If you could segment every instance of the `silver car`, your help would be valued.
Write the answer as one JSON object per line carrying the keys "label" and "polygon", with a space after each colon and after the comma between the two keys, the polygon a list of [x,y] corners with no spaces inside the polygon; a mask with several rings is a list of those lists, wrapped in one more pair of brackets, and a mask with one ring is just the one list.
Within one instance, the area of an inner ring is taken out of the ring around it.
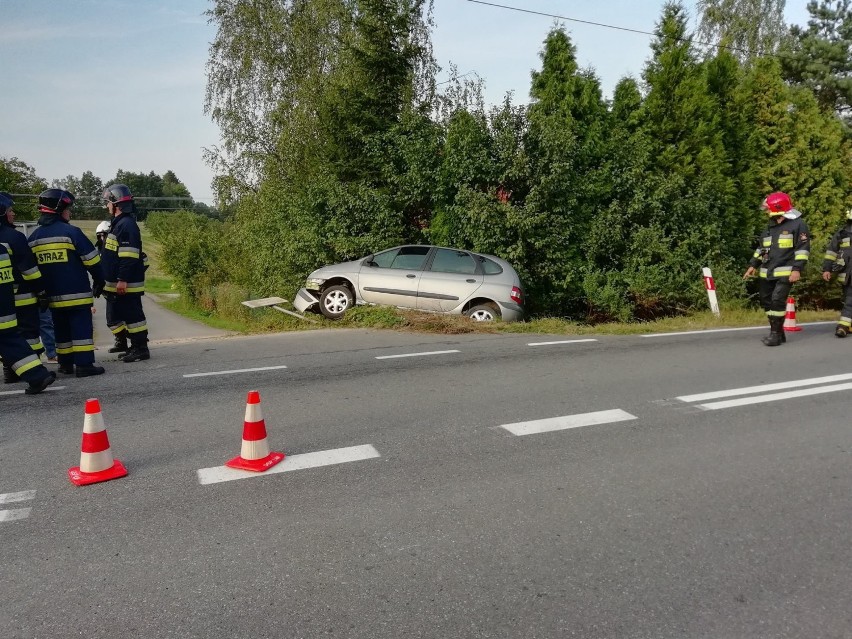
{"label": "silver car", "polygon": [[354,304],[378,304],[429,312],[464,315],[478,321],[517,321],[523,318],[523,293],[519,277],[510,264],[501,258],[450,248],[422,245],[409,245],[392,248],[354,261],[323,267],[310,274],[304,287],[297,294],[293,305],[300,311],[318,311],[331,320],[339,318]]}

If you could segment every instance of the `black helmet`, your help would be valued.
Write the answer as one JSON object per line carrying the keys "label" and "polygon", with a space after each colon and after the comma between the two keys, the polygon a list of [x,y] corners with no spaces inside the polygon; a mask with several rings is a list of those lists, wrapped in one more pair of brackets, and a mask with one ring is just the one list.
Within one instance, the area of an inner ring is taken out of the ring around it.
{"label": "black helmet", "polygon": [[129,187],[123,184],[112,184],[103,191],[102,198],[105,202],[118,203],[134,200]]}
{"label": "black helmet", "polygon": [[11,195],[5,192],[0,192],[0,216],[5,216],[8,209],[14,207],[14,201],[11,196]]}
{"label": "black helmet", "polygon": [[53,188],[43,191],[39,196],[39,212],[44,213],[60,214],[74,205],[75,197],[72,193],[62,189]]}

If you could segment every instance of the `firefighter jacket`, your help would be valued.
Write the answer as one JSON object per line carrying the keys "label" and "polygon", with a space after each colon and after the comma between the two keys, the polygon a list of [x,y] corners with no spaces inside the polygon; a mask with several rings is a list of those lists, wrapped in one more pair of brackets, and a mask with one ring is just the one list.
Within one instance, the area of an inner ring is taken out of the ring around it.
{"label": "firefighter jacket", "polygon": [[0,222],[0,244],[3,244],[12,262],[15,287],[15,303],[16,307],[35,305],[38,301],[38,295],[42,293],[44,288],[40,272],[33,253],[24,234],[16,229],[12,224]]}
{"label": "firefighter jacket", "polygon": [[29,244],[35,254],[42,276],[50,308],[55,309],[84,306],[91,306],[93,302],[92,288],[89,282],[89,274],[98,289],[103,285],[103,278],[99,255],[92,243],[80,229],[63,220],[58,214],[43,214],[39,220],[39,225],[30,235]]}
{"label": "firefighter jacket", "polygon": [[831,239],[825,253],[822,269],[823,272],[829,272],[838,273],[838,281],[842,284],[852,283],[852,278],[849,277],[852,272],[852,222],[846,224],[846,226],[835,233]]}
{"label": "firefighter jacket", "polygon": [[12,260],[4,244],[0,244],[0,331],[17,328],[17,322],[14,294],[15,281],[13,271]]}
{"label": "firefighter jacket", "polygon": [[118,280],[127,282],[126,293],[130,295],[144,295],[144,278],[145,266],[140,231],[135,219],[129,213],[124,213],[114,218],[102,252],[102,262],[106,283],[103,291],[114,294]]}
{"label": "firefighter jacket", "polygon": [[799,217],[792,219],[786,218],[779,224],[772,220],[760,239],[759,245],[749,263],[750,267],[759,268],[760,277],[766,279],[776,279],[789,277],[793,271],[803,271],[809,258],[810,250],[810,235],[806,223]]}

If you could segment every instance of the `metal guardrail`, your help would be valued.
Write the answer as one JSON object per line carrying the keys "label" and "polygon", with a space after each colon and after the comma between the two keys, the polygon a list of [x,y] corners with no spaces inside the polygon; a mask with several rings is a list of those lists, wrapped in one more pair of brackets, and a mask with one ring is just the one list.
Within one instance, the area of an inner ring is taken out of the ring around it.
{"label": "metal guardrail", "polygon": [[21,229],[24,234],[28,236],[34,228],[38,225],[36,221],[15,221],[15,227]]}

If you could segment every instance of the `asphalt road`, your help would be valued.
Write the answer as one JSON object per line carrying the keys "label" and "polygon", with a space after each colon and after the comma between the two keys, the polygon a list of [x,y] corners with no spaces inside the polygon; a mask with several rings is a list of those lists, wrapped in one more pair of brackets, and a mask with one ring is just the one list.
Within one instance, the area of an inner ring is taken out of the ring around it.
{"label": "asphalt road", "polygon": [[[126,365],[99,355],[109,371],[99,378],[63,379],[44,396],[0,395],[0,513],[0,557],[0,626],[3,637],[579,637],[852,637],[852,402],[852,340],[836,340],[828,324],[790,335],[788,344],[769,350],[759,342],[762,330],[674,336],[577,338],[531,335],[442,336],[343,330],[154,344],[151,361]],[[130,470],[126,478],[80,488],[68,482],[67,469],[78,464],[84,405],[87,397],[99,397],[114,455]],[[275,473],[202,484],[239,451],[247,393],[259,389],[271,448],[288,454]]]}

